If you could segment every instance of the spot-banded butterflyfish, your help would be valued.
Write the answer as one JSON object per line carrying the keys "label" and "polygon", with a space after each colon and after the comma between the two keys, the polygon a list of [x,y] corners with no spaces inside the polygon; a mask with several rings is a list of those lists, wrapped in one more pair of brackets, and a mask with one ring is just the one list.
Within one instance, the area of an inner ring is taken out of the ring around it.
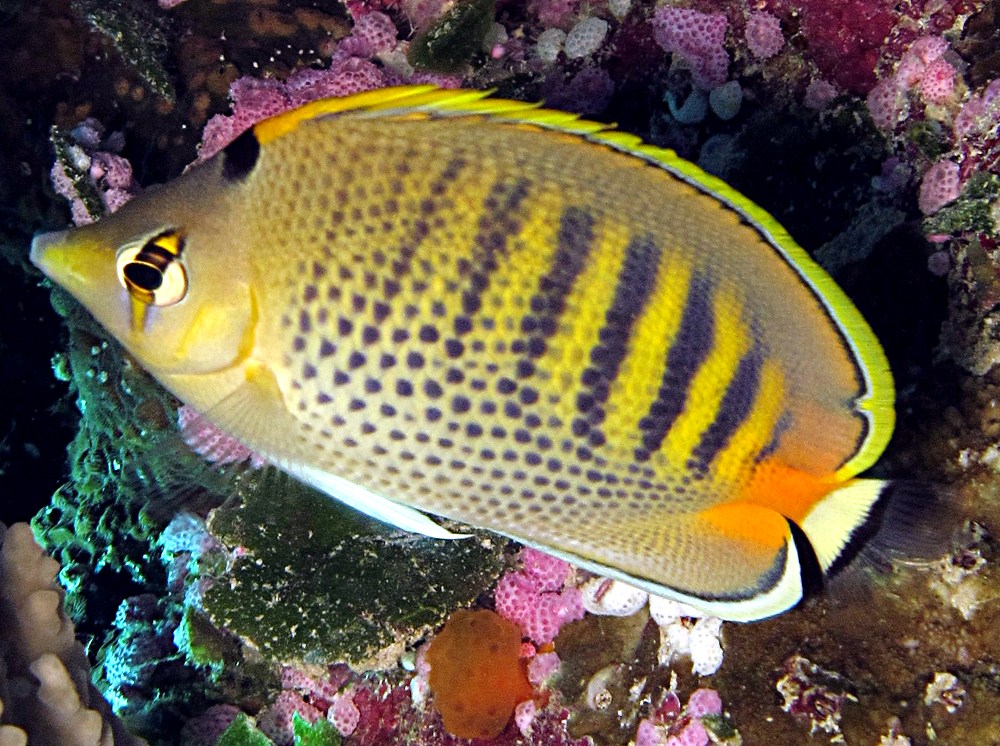
{"label": "spot-banded butterflyfish", "polygon": [[880,457],[894,426],[894,388],[887,361],[871,329],[841,289],[762,208],[675,154],[577,116],[471,91],[404,86],[314,102],[254,125],[217,155],[94,224],[35,238],[31,258],[53,281],[68,290],[169,390],[279,468],[364,512],[405,529],[441,538],[455,537],[428,514],[484,528],[729,620],[754,620],[785,611],[803,597],[804,550],[822,571],[832,568],[872,515],[890,483],[856,477]]}

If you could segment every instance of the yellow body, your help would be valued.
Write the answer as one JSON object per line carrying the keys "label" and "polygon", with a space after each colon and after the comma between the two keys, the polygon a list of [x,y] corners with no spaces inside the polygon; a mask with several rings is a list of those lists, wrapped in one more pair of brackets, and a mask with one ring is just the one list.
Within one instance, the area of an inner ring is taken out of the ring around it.
{"label": "yellow body", "polygon": [[[831,279],[760,208],[673,154],[568,115],[464,91],[446,92],[416,86],[324,100],[260,123],[217,157],[93,226],[36,239],[32,258],[57,282],[67,287],[174,393],[285,470],[368,512],[423,531],[411,508],[485,527],[728,618],[753,619],[779,612],[800,598],[799,559],[787,521],[802,525],[824,570],[830,566],[878,496],[881,484],[853,478],[876,460],[892,431],[893,388],[886,361],[867,325]],[[159,306],[119,275],[136,250],[115,264],[124,246],[145,246],[154,238],[171,251],[153,250],[151,265],[181,264],[182,299]]]}

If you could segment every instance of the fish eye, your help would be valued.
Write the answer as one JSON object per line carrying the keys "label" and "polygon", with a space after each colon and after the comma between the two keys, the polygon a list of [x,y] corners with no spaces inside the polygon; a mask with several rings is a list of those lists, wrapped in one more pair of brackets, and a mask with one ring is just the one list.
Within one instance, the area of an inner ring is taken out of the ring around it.
{"label": "fish eye", "polygon": [[139,244],[128,244],[119,250],[116,261],[117,272],[119,281],[132,297],[148,305],[167,306],[178,303],[185,297],[188,287],[187,275],[181,257],[184,241],[177,231],[167,231]]}

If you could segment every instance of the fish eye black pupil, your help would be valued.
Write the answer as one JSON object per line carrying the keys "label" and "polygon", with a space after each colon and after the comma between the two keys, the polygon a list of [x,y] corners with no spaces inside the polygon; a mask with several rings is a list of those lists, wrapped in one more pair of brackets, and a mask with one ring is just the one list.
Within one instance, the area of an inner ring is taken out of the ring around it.
{"label": "fish eye black pupil", "polygon": [[123,271],[125,276],[129,283],[138,288],[147,291],[152,292],[158,289],[162,284],[163,280],[163,276],[160,270],[148,264],[137,262],[131,262],[126,264]]}

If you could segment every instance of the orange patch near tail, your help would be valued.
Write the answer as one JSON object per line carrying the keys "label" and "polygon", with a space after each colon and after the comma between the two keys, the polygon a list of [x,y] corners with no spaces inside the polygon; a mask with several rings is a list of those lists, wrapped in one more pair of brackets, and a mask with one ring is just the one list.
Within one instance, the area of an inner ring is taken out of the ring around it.
{"label": "orange patch near tail", "polygon": [[699,513],[699,517],[729,539],[741,540],[762,548],[777,551],[784,545],[788,535],[788,526],[786,521],[771,509],[744,502],[737,502],[718,505]]}
{"label": "orange patch near tail", "polygon": [[429,685],[434,697],[434,706],[441,713],[445,728],[453,735],[465,738],[493,738],[500,734],[509,721],[517,704],[532,697],[533,690],[520,659],[521,633],[519,627],[489,610],[460,610],[450,615],[443,630],[432,640],[427,652],[427,660],[430,666]]}
{"label": "orange patch near tail", "polygon": [[751,480],[739,501],[767,508],[780,514],[800,525],[813,506],[841,484],[794,469],[773,461],[764,461],[755,469]]}

